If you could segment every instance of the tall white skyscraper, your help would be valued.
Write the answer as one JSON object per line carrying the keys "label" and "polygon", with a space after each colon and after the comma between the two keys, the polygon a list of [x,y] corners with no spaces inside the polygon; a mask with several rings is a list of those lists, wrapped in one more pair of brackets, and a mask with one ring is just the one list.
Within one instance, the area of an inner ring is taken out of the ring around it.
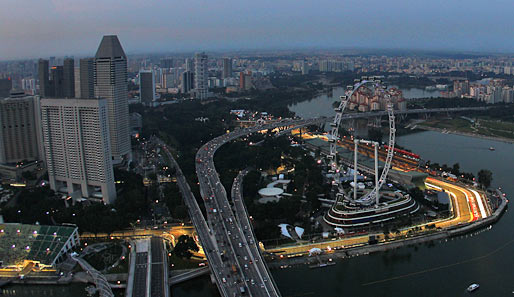
{"label": "tall white skyscraper", "polygon": [[195,76],[194,80],[195,88],[195,98],[200,99],[206,99],[208,96],[208,69],[207,62],[208,58],[205,53],[196,53],[195,56],[195,66],[194,64],[195,72]]}
{"label": "tall white skyscraper", "polygon": [[96,98],[103,98],[107,100],[108,112],[108,122],[112,157],[114,163],[119,163],[126,159],[131,159],[131,153],[128,98],[127,71],[127,61],[126,56],[116,35],[109,36],[104,36],[97,51],[95,56],[94,75],[94,94]]}
{"label": "tall white skyscraper", "polygon": [[50,185],[53,190],[64,192],[75,198],[101,198],[106,203],[115,202],[116,194],[111,156],[111,149],[108,122],[108,101],[104,99],[45,99],[41,99],[41,116],[42,136]]}

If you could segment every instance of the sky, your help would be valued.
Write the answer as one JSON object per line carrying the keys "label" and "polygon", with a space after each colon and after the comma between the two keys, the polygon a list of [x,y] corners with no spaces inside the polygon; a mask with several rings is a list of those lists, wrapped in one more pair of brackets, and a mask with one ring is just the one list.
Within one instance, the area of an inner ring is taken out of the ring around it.
{"label": "sky", "polygon": [[106,0],[0,0],[0,60],[71,55],[93,55],[103,35],[117,34],[127,54],[162,52],[214,51],[260,49],[347,48],[405,49],[501,52],[514,52],[514,0],[314,0]]}

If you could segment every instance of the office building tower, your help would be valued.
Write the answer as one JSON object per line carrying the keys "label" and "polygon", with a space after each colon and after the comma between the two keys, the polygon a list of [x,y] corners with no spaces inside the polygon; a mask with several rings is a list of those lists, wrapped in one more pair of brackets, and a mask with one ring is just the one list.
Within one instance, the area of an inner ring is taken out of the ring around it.
{"label": "office building tower", "polygon": [[131,159],[131,150],[129,120],[128,95],[127,68],[127,58],[116,35],[111,35],[103,37],[95,56],[94,85],[94,93],[96,98],[105,98],[107,101],[111,152],[115,163],[120,163],[124,159]]}
{"label": "office building tower", "polygon": [[65,58],[63,62],[63,97],[66,98],[75,98],[75,82],[74,73],[75,75],[74,59],[72,58]]}
{"label": "office building tower", "polygon": [[83,58],[85,59],[80,59],[79,63],[80,81],[80,92],[79,97],[87,99],[88,98],[94,98],[95,96],[94,91],[95,93],[94,76],[94,58]]}
{"label": "office building tower", "polygon": [[63,82],[64,78],[63,70],[63,66],[52,66],[50,70],[50,85],[53,89],[53,97],[56,98],[64,98],[64,86]]}
{"label": "office building tower", "polygon": [[57,66],[56,65],[56,58],[54,57],[50,57],[49,60],[49,67]]}
{"label": "office building tower", "polygon": [[81,98],[80,79],[80,67],[75,67],[74,70],[74,75],[75,83],[74,81],[75,91],[75,97],[77,98]]}
{"label": "office building tower", "polygon": [[252,78],[252,74],[251,71],[247,71],[246,73],[244,72],[240,72],[239,85],[240,90],[244,91],[245,90],[250,90],[253,86]]}
{"label": "office building tower", "polygon": [[223,79],[228,78],[232,76],[232,59],[230,58],[224,58],[223,61],[223,66],[222,77]]}
{"label": "office building tower", "polygon": [[4,79],[0,79],[0,98],[10,97],[10,92],[12,88],[12,82],[11,78],[6,78]]}
{"label": "office building tower", "polygon": [[53,94],[53,90],[51,90],[49,80],[49,60],[39,59],[38,64],[38,68],[39,90],[39,94],[43,97],[52,96]]}
{"label": "office building tower", "polygon": [[160,59],[160,68],[167,69],[172,68],[174,67],[173,60],[172,58],[164,58]]}
{"label": "office building tower", "polygon": [[186,71],[182,73],[181,78],[181,92],[185,94],[185,93],[189,93],[193,88],[194,84],[194,73],[193,73],[190,71]]}
{"label": "office building tower", "polygon": [[195,70],[195,78],[194,82],[195,86],[195,98],[200,99],[206,99],[208,96],[208,69],[207,62],[208,58],[205,53],[197,53],[195,56],[195,62],[194,66]]}
{"label": "office building tower", "polygon": [[185,70],[187,71],[194,72],[194,60],[190,58],[186,58],[185,61]]}
{"label": "office building tower", "polygon": [[[32,78],[25,78],[21,80],[21,88],[27,93],[31,95],[34,95],[36,90],[36,80]],[[1,79],[0,81],[0,86],[1,84]],[[1,85],[0,88],[1,89]],[[1,94],[1,91],[0,92]]]}
{"label": "office building tower", "polygon": [[141,103],[145,105],[151,106],[156,99],[154,71],[150,70],[141,70],[139,73],[139,79],[140,81],[139,88]]}
{"label": "office building tower", "polygon": [[34,161],[40,159],[40,146],[38,130],[39,124],[39,114],[38,110],[39,102],[39,97],[33,96],[25,96],[17,98],[12,97],[0,99],[0,164],[12,164],[23,161]]}
{"label": "office building tower", "polygon": [[106,203],[112,203],[116,198],[113,169],[112,165],[108,124],[108,99],[61,99],[47,98],[41,100],[41,120],[43,144],[49,177],[50,187],[56,191],[64,192],[75,199],[80,197],[89,198],[101,198]]}

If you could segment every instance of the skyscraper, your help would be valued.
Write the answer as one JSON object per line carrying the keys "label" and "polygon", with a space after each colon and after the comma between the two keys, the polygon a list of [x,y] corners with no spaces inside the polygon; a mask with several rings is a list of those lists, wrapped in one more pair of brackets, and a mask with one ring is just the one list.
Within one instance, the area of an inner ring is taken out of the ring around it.
{"label": "skyscraper", "polygon": [[10,97],[10,92],[12,88],[12,81],[10,78],[6,78],[4,79],[0,79],[0,98]]}
{"label": "skyscraper", "polygon": [[118,163],[125,159],[131,159],[131,150],[129,120],[128,95],[127,70],[127,61],[126,56],[116,35],[109,35],[103,37],[95,56],[94,87],[94,91],[95,97],[107,99],[109,128],[111,151],[114,163]]}
{"label": "skyscraper", "polygon": [[174,66],[173,59],[171,58],[164,58],[160,59],[160,68],[166,69],[173,68]]}
{"label": "skyscraper", "polygon": [[83,197],[88,198],[94,197],[99,198],[99,189],[104,203],[112,203],[116,198],[113,169],[112,165],[108,124],[108,103],[106,99],[48,99],[41,99],[41,116],[42,136],[50,185],[53,190],[62,191],[65,186],[66,193],[75,198]]}
{"label": "skyscraper", "polygon": [[185,93],[189,93],[193,88],[194,84],[194,73],[193,73],[190,71],[186,71],[182,73],[181,78],[181,92],[185,94]]}
{"label": "skyscraper", "polygon": [[194,67],[195,69],[195,81],[194,79],[195,87],[195,98],[200,99],[206,99],[208,96],[208,69],[207,62],[208,58],[206,54],[202,52],[195,55],[195,63]]}
{"label": "skyscraper", "polygon": [[230,58],[224,58],[223,61],[223,66],[222,77],[223,79],[228,78],[232,76],[232,59]]}
{"label": "skyscraper", "polygon": [[75,98],[75,88],[74,67],[74,59],[72,58],[65,58],[63,62],[63,97],[68,98]]}
{"label": "skyscraper", "polygon": [[53,92],[52,97],[57,98],[64,98],[64,92],[63,83],[64,79],[63,66],[52,66],[50,70],[50,87],[53,88]]}
{"label": "skyscraper", "polygon": [[194,72],[194,60],[190,58],[186,58],[185,61],[185,70],[188,71]]}
{"label": "skyscraper", "polygon": [[0,164],[11,164],[25,160],[32,161],[41,159],[39,147],[40,147],[38,131],[39,124],[38,103],[38,97],[30,96],[26,96],[18,98],[10,98],[0,99]]}
{"label": "skyscraper", "polygon": [[38,64],[38,68],[39,90],[39,94],[43,97],[51,96],[53,92],[50,87],[49,80],[49,60],[39,59]]}
{"label": "skyscraper", "polygon": [[156,99],[155,94],[155,85],[154,72],[151,70],[141,70],[139,73],[139,77],[140,81],[139,88],[141,102],[145,105],[151,106],[155,100]]}
{"label": "skyscraper", "polygon": [[80,80],[80,92],[79,97],[84,99],[91,98],[95,97],[94,93],[95,89],[94,80],[94,58],[85,58],[80,60],[79,64]]}

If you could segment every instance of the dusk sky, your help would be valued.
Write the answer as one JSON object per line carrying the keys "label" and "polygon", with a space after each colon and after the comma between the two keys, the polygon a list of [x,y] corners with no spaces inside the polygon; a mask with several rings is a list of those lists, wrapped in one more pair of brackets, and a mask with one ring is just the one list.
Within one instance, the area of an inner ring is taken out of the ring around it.
{"label": "dusk sky", "polygon": [[118,34],[126,53],[176,52],[206,50],[272,49],[331,48],[378,48],[514,52],[514,20],[511,0],[396,0],[340,1],[270,0],[250,1],[238,0],[25,0],[2,0],[0,14],[0,60],[70,55],[93,55],[103,34]]}

